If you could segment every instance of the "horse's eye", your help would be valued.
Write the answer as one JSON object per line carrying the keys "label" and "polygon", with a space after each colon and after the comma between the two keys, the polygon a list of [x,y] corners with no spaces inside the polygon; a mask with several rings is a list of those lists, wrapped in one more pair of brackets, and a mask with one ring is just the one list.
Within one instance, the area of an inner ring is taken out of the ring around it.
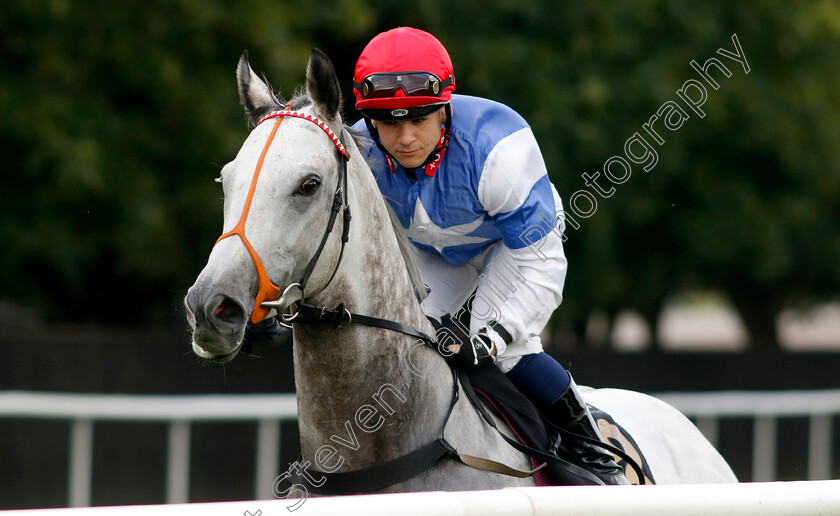
{"label": "horse's eye", "polygon": [[314,194],[317,190],[320,185],[320,181],[316,179],[311,178],[304,181],[300,186],[298,192],[304,195],[309,196]]}

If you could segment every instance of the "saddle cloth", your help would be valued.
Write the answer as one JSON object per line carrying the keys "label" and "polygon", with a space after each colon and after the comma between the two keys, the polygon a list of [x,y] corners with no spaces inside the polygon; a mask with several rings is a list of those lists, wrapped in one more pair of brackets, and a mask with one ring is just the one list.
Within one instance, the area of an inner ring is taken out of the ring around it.
{"label": "saddle cloth", "polygon": [[[513,385],[513,384],[497,367],[482,367],[466,373],[475,391],[506,424],[521,443],[541,451],[550,453],[559,439],[555,430],[548,430],[535,405]],[[620,449],[632,458],[641,467],[645,484],[654,484],[655,482],[647,461],[632,436],[607,413],[590,405],[590,411],[607,443]],[[616,462],[625,469],[625,475],[631,484],[641,484],[635,469],[629,467],[625,459],[614,455]],[[556,485],[551,479],[552,475],[544,470],[535,475],[536,485]],[[538,467],[538,463],[532,458],[532,467]]]}

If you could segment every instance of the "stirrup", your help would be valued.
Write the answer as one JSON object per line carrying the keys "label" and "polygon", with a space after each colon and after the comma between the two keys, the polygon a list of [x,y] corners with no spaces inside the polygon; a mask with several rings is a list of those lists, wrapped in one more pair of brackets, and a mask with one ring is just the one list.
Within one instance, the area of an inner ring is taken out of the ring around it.
{"label": "stirrup", "polygon": [[629,485],[622,468],[615,461],[612,455],[605,450],[601,445],[604,441],[588,407],[577,389],[576,385],[572,379],[567,390],[548,407],[544,410],[546,419],[560,430],[559,449],[576,458],[580,465],[591,471],[600,478],[608,485]]}

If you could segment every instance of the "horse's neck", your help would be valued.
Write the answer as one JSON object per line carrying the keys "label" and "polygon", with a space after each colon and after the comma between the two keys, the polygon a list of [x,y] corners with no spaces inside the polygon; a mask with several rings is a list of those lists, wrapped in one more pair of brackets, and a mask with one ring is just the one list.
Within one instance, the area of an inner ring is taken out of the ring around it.
{"label": "horse's neck", "polygon": [[[452,382],[448,367],[433,350],[417,339],[389,330],[354,325],[346,329],[295,327],[295,366],[302,451],[307,460],[313,460],[317,451],[326,445],[336,448],[346,462],[342,470],[357,469],[401,455],[437,437],[449,404]],[[349,242],[339,270],[329,287],[316,298],[318,304],[333,307],[342,302],[353,312],[400,322],[430,334],[432,330],[416,300],[383,202],[370,172],[357,167],[351,170],[353,187],[351,193],[352,219]]]}

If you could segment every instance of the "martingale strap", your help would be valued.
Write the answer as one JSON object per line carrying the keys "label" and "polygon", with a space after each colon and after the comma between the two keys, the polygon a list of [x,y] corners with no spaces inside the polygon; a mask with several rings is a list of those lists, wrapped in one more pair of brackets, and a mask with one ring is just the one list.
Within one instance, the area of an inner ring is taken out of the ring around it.
{"label": "martingale strap", "polygon": [[289,480],[294,484],[305,486],[314,493],[324,495],[342,495],[372,492],[409,480],[420,474],[443,458],[449,456],[467,466],[480,470],[502,474],[519,478],[526,478],[532,476],[541,470],[545,464],[531,470],[521,471],[496,461],[459,453],[443,436],[445,430],[459,396],[459,382],[453,369],[453,394],[449,409],[440,432],[440,437],[415,450],[397,458],[362,469],[338,473],[331,473],[309,470],[308,474],[316,478],[316,485],[303,476],[298,468],[291,468],[289,472]]}
{"label": "martingale strap", "polygon": [[546,465],[545,463],[532,470],[520,471],[498,462],[478,457],[458,453],[444,438],[439,438],[401,457],[363,469],[338,473],[328,473],[310,470],[309,474],[314,477],[321,477],[318,485],[313,485],[295,468],[289,471],[289,480],[294,484],[304,485],[315,494],[328,495],[343,495],[374,492],[408,480],[422,473],[444,457],[451,456],[465,465],[479,470],[497,473],[520,478],[527,478],[542,470]]}
{"label": "martingale strap", "polygon": [[328,473],[310,470],[309,474],[315,477],[323,477],[324,483],[319,481],[319,485],[312,485],[310,481],[300,474],[298,468],[293,468],[289,471],[291,483],[305,486],[309,490],[317,494],[328,495],[340,495],[364,493],[380,490],[395,484],[406,481],[420,474],[443,457],[456,453],[449,443],[440,438],[396,459],[358,470],[338,473]]}

